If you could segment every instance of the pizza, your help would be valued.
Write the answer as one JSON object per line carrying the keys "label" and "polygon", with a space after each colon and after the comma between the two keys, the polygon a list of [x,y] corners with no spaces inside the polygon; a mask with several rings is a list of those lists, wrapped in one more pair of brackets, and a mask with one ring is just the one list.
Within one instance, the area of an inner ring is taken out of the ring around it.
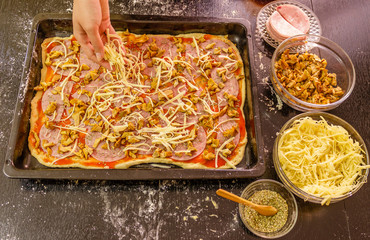
{"label": "pizza", "polygon": [[86,54],[74,37],[45,39],[42,45],[42,66],[40,84],[34,88],[36,92],[31,104],[30,131],[28,141],[31,154],[43,165],[54,168],[61,167],[125,169],[131,166],[146,163],[155,163],[170,164],[189,169],[210,168],[214,169],[235,168],[242,160],[247,142],[243,107],[245,99],[245,80],[243,63],[237,48],[227,37],[199,33],[176,35],[138,35],[125,31],[112,35],[108,34],[104,57],[110,66],[109,70],[87,58]]}

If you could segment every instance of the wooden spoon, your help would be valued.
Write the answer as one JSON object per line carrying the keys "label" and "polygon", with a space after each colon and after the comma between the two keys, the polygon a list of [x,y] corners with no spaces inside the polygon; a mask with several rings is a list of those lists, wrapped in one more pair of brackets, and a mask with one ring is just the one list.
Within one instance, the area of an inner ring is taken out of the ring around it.
{"label": "wooden spoon", "polygon": [[234,194],[222,189],[218,189],[216,192],[216,194],[220,196],[230,200],[250,207],[257,211],[260,214],[266,216],[271,216],[276,214],[277,213],[277,209],[274,207],[273,206],[259,205],[244,199]]}

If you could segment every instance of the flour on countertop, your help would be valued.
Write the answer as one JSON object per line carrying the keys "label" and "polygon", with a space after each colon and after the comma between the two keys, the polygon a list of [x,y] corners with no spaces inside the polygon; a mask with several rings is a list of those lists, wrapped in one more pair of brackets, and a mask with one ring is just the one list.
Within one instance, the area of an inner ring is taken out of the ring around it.
{"label": "flour on countertop", "polygon": [[8,20],[7,18],[8,23],[4,23],[8,28],[12,29],[12,35],[1,34],[0,39],[1,42],[8,42],[7,46],[2,46],[1,51],[0,63],[2,67],[0,71],[0,75],[3,76],[0,81],[0,102],[2,118],[3,120],[0,124],[0,139],[1,151],[5,153],[5,149],[8,144],[8,137],[10,133],[11,126],[14,113],[15,102],[18,97],[23,100],[22,94],[24,95],[25,84],[20,86],[21,74],[24,67],[24,61],[27,48],[28,40],[32,23],[32,18],[26,11],[19,10],[9,16],[11,16]]}
{"label": "flour on countertop", "polygon": [[271,98],[264,93],[260,93],[259,100],[264,103],[269,111],[274,111],[275,113],[280,110],[282,109],[283,105],[281,98],[277,95],[272,86],[272,84],[269,80],[269,68],[265,68],[265,66],[262,62],[263,57],[264,59],[264,55],[262,52],[258,52],[258,57],[255,57],[255,60],[259,62],[259,71],[256,72],[257,78],[262,80],[258,81],[258,85],[260,85],[264,86],[264,90],[266,91],[266,90],[271,92]]}
{"label": "flour on countertop", "polygon": [[209,11],[208,6],[209,2],[200,0],[196,1],[189,1],[179,0],[175,1],[171,0],[131,0],[123,2],[116,0],[109,0],[111,7],[111,12],[114,14],[138,14],[142,15],[143,13],[142,9],[145,9],[144,15],[156,15],[179,16],[186,16],[190,17],[192,16],[215,17],[216,15],[220,15],[220,17],[229,18],[234,18],[239,17],[244,14],[237,8],[230,5],[239,5],[234,1],[230,0],[216,1],[212,4],[219,5],[216,9],[230,8],[235,10],[229,11],[217,12],[217,13]]}
{"label": "flour on countertop", "polygon": [[[156,190],[151,186],[139,185],[135,191],[131,191],[130,194],[137,194],[138,199],[146,198],[146,201],[129,201],[125,191],[118,192],[123,201],[117,202],[110,201],[110,197],[108,194],[109,188],[105,187],[100,190],[100,195],[103,199],[104,207],[104,213],[103,220],[113,226],[115,230],[115,235],[120,239],[129,239],[133,237],[140,239],[158,239],[158,232],[160,228],[161,222],[157,214],[161,209],[161,203],[160,205],[156,196]],[[136,209],[136,212],[131,210]]]}
{"label": "flour on countertop", "polygon": [[264,70],[264,66],[262,62],[261,62],[259,66],[260,70]]}
{"label": "flour on countertop", "polygon": [[196,5],[193,3],[189,3],[185,4],[184,0],[180,0],[175,2],[170,0],[131,0],[124,2],[114,0],[110,0],[111,8],[111,12],[114,14],[133,14],[131,15],[139,14],[143,14],[142,9],[146,9],[145,15],[166,15],[175,16],[187,16],[195,15],[196,11]]}
{"label": "flour on countertop", "polygon": [[263,55],[263,53],[262,52],[258,52],[259,61],[262,61]]}
{"label": "flour on countertop", "polygon": [[268,80],[270,79],[268,77],[264,77],[263,79],[262,77],[262,84],[264,85],[269,84]]}

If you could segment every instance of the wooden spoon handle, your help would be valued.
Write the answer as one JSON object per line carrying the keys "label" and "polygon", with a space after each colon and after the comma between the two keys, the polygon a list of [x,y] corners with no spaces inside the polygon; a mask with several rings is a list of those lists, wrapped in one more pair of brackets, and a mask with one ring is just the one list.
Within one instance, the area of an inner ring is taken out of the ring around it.
{"label": "wooden spoon handle", "polygon": [[255,207],[255,204],[236,195],[227,191],[222,189],[218,189],[216,192],[216,194],[220,196],[235,202],[243,204],[249,206],[253,208]]}

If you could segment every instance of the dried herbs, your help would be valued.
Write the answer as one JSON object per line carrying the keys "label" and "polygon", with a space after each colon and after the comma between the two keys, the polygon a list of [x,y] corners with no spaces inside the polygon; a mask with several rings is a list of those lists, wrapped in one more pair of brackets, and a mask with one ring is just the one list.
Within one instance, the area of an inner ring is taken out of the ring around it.
{"label": "dried herbs", "polygon": [[254,203],[263,205],[267,205],[275,207],[279,211],[275,215],[271,216],[263,216],[253,209],[249,207],[245,207],[244,216],[247,221],[252,228],[258,231],[263,232],[275,232],[280,230],[284,226],[287,221],[288,215],[288,206],[285,200],[281,195],[274,191],[266,190],[262,190],[254,193],[248,200]]}

